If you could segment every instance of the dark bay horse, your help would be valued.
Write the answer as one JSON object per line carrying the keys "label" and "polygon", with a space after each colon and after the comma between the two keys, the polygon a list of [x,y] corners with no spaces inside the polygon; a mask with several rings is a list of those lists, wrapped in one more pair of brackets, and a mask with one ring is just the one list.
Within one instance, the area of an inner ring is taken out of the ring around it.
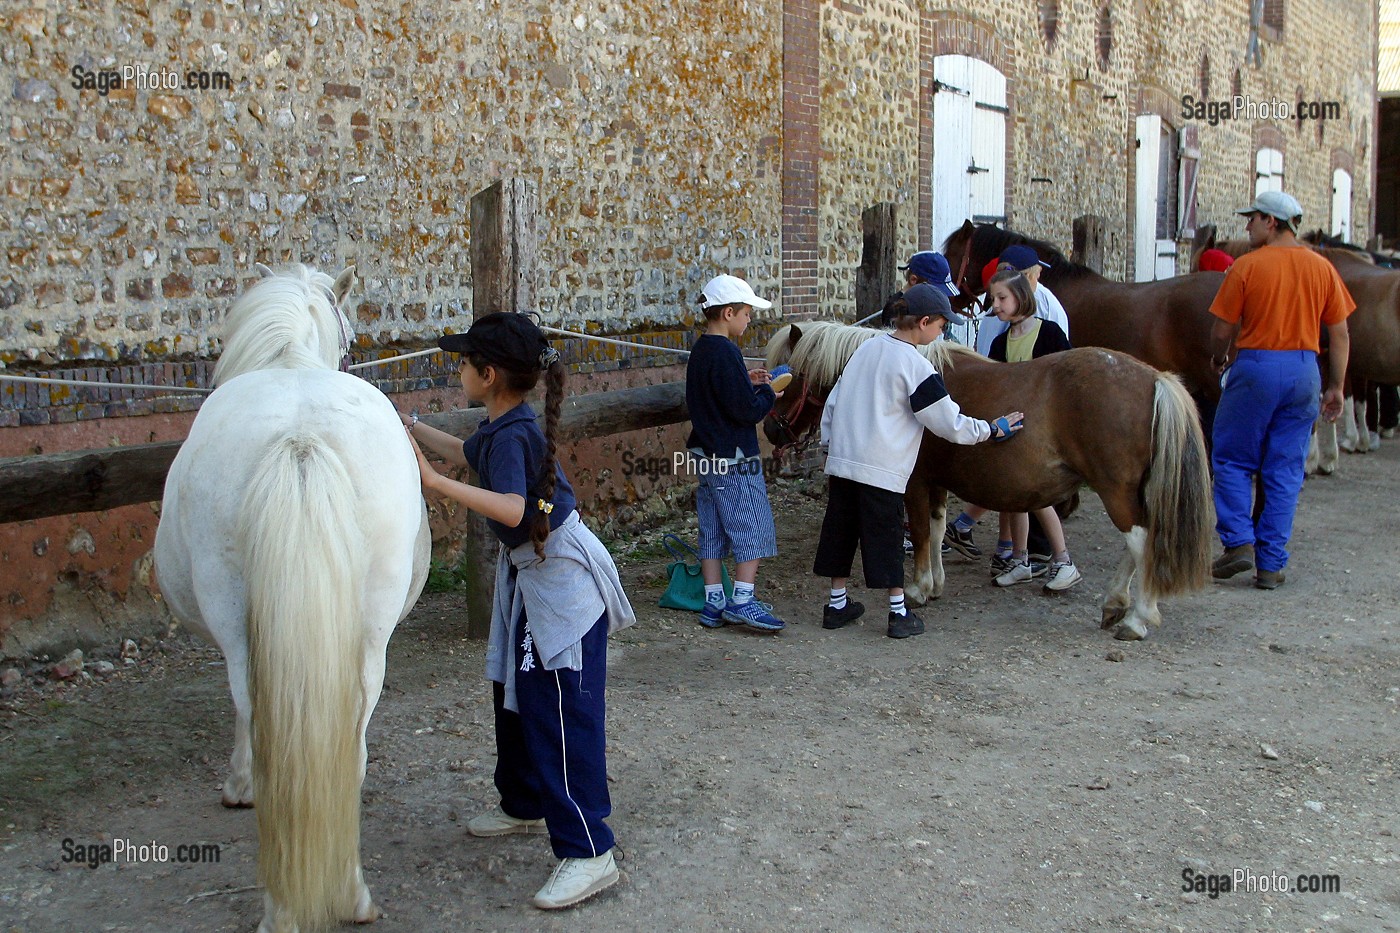
{"label": "dark bay horse", "polygon": [[[1102,609],[1101,625],[1125,641],[1145,637],[1149,624],[1159,624],[1158,598],[1201,589],[1206,580],[1214,520],[1207,455],[1195,409],[1176,376],[1158,372],[1122,353],[1084,347],[1017,364],[996,363],[960,345],[940,340],[922,349],[944,377],[949,393],[970,416],[989,418],[1010,410],[1025,411],[1025,429],[1007,444],[952,445],[927,432],[905,498],[916,565],[913,584],[905,591],[916,604],[941,595],[945,579],[939,551],[946,520],[946,497],[949,489],[966,501],[1005,511],[1027,511],[1065,500],[1086,481],[1099,495],[1112,522],[1125,536],[1127,550],[1109,587]],[[765,434],[777,446],[789,445],[818,427],[825,399],[857,346],[877,331],[818,321],[779,329],[767,347],[768,368],[787,362],[796,377],[765,424]],[[1135,597],[1130,590],[1135,576],[1140,580]]]}
{"label": "dark bay horse", "polygon": [[1208,309],[1223,279],[1223,273],[1203,272],[1150,282],[1126,283],[1115,281],[1070,260],[1050,244],[990,225],[967,221],[942,244],[951,269],[958,270],[957,285],[967,296],[981,291],[980,269],[1010,245],[1030,245],[1050,267],[1042,270],[1041,281],[1061,300],[1070,322],[1070,342],[1077,347],[1101,347],[1124,352],[1158,369],[1178,373],[1208,423],[1220,394],[1219,377],[1211,370],[1209,341],[1214,319]]}

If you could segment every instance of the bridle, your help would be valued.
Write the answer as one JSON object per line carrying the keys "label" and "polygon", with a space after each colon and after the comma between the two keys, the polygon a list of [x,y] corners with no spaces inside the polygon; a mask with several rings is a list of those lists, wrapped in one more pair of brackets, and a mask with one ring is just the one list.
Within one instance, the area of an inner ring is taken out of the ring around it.
{"label": "bridle", "polygon": [[337,322],[339,337],[340,363],[339,370],[348,374],[351,359],[350,350],[352,337],[347,317],[332,297],[329,303]]}
{"label": "bridle", "polygon": [[954,286],[959,291],[958,300],[962,303],[955,306],[955,310],[961,310],[975,304],[977,300],[976,294],[967,291],[964,287],[968,266],[972,250],[972,237],[969,236],[963,246],[963,251],[957,275],[954,279]]}
{"label": "bridle", "polygon": [[820,418],[815,419],[799,438],[794,428],[809,403],[813,409],[823,409],[826,402],[826,395],[819,396],[812,391],[810,383],[804,378],[800,380],[801,392],[796,403],[785,414],[780,414],[775,410],[770,413],[769,417],[773,418],[783,442],[774,446],[774,459],[780,462],[785,452],[790,448],[800,453],[806,450],[820,423]]}

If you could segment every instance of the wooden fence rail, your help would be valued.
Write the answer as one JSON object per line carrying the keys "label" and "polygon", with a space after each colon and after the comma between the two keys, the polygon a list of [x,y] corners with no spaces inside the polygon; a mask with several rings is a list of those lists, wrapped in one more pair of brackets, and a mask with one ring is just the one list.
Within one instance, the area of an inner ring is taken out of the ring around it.
{"label": "wooden fence rail", "polygon": [[[162,499],[166,474],[182,442],[159,443],[0,459],[0,522],[8,523],[79,512],[97,511]],[[688,421],[683,381],[570,397],[562,404],[561,427],[566,438],[597,437]],[[423,416],[424,422],[465,439],[485,418],[485,409],[471,409]]]}

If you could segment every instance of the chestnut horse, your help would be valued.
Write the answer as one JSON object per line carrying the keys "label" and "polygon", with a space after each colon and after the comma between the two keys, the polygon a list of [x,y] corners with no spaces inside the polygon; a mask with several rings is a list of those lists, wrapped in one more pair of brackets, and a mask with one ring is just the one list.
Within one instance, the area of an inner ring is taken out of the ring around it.
{"label": "chestnut horse", "polygon": [[1111,280],[1085,266],[1072,262],[1050,244],[990,225],[967,222],[944,241],[943,252],[956,276],[956,285],[964,294],[962,305],[970,304],[970,296],[982,290],[979,271],[1009,245],[1030,245],[1050,267],[1042,270],[1041,280],[1062,302],[1069,320],[1071,343],[1076,347],[1101,347],[1126,353],[1155,368],[1177,373],[1200,408],[1204,422],[1209,424],[1220,395],[1219,378],[1210,364],[1210,335],[1214,320],[1208,309],[1224,277],[1221,273],[1204,272],[1150,282],[1126,283]]}
{"label": "chestnut horse", "polygon": [[[1095,348],[1074,349],[1025,363],[997,363],[953,342],[940,340],[922,349],[942,375],[949,393],[969,416],[989,418],[1011,410],[1025,411],[1025,428],[1006,444],[955,445],[926,432],[918,460],[904,496],[917,563],[913,583],[906,591],[915,604],[941,595],[945,579],[938,546],[945,529],[947,492],[992,509],[1023,512],[1064,501],[1086,481],[1099,495],[1112,523],[1125,535],[1127,550],[1109,587],[1100,624],[1124,641],[1146,637],[1148,624],[1159,624],[1158,598],[1201,589],[1206,579],[1214,520],[1207,454],[1194,407],[1176,375],[1159,372],[1121,353]],[[856,347],[878,332],[827,321],[779,329],[767,346],[768,368],[787,363],[796,377],[764,427],[769,440],[779,447],[794,444],[819,426],[824,401]],[[1140,578],[1136,596],[1130,593],[1134,577]]]}

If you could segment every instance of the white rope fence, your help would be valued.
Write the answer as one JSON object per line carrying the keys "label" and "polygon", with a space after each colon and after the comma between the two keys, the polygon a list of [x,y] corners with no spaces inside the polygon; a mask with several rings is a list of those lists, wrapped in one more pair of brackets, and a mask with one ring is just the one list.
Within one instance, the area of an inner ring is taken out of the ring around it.
{"label": "white rope fence", "polygon": [[[153,385],[118,382],[105,382],[45,377],[27,377],[0,373],[0,381],[6,381],[31,384],[62,385],[90,388],[162,392],[173,394],[210,394],[214,389],[197,387]],[[583,339],[596,342],[657,352],[676,354],[687,359],[691,351],[593,335],[550,326],[540,325],[542,332]],[[397,362],[444,352],[436,347],[379,359],[349,365],[348,370],[355,371],[386,365]],[[854,323],[858,326],[878,316],[880,311]],[[743,357],[748,362],[766,362],[764,357]]]}

